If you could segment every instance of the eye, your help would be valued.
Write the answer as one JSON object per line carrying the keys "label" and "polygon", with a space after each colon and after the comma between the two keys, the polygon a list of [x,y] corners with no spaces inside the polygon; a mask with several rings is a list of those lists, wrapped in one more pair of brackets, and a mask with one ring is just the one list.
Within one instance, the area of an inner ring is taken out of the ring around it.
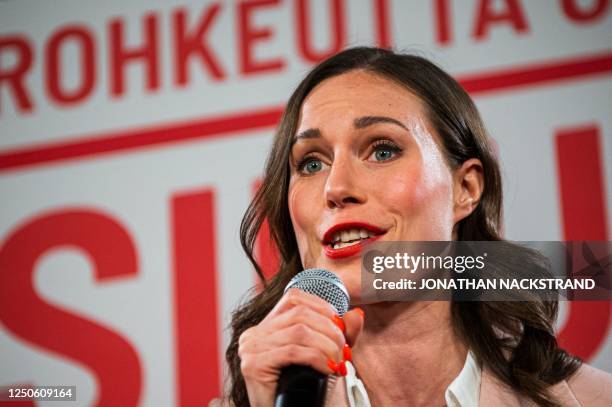
{"label": "eye", "polygon": [[321,160],[313,156],[306,156],[297,164],[297,168],[300,173],[307,174],[312,174],[317,172],[323,169],[323,164]]}
{"label": "eye", "polygon": [[373,153],[369,156],[375,161],[387,161],[401,154],[402,149],[393,142],[389,140],[379,140],[373,143]]}

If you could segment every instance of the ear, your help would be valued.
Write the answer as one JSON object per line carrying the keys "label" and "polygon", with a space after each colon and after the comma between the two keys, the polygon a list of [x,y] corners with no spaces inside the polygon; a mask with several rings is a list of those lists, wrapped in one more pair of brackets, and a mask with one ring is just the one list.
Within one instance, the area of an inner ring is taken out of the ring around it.
{"label": "ear", "polygon": [[484,189],[484,183],[483,168],[479,159],[473,158],[464,162],[460,167],[455,170],[453,177],[454,181],[453,193],[454,203],[454,224],[468,216],[478,205]]}

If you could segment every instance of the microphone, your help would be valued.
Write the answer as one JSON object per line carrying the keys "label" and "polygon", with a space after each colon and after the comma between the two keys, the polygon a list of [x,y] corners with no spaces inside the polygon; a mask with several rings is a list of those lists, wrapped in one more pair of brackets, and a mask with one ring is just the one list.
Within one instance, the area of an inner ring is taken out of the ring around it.
{"label": "microphone", "polygon": [[[324,405],[328,376],[308,366],[292,365],[282,369],[278,382],[275,403],[275,407],[315,407]],[[294,276],[285,288],[285,292],[293,287],[318,296],[332,305],[341,317],[348,311],[350,299],[347,291],[341,280],[333,273],[324,269],[307,269]]]}

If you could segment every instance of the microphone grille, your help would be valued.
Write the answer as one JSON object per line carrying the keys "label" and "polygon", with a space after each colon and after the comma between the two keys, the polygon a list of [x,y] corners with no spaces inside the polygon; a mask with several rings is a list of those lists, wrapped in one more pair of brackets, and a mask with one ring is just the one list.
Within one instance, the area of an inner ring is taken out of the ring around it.
{"label": "microphone grille", "polygon": [[318,296],[332,305],[340,316],[344,315],[348,310],[350,299],[347,291],[341,280],[333,273],[324,269],[308,269],[299,273],[292,278],[285,288],[285,292],[291,288],[297,288],[301,290]]}

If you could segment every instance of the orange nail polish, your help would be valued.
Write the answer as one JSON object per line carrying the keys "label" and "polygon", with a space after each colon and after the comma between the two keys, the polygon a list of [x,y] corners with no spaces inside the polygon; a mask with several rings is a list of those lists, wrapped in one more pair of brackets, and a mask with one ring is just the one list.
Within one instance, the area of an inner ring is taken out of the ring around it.
{"label": "orange nail polish", "polygon": [[359,307],[355,307],[354,310],[358,312],[361,316],[364,320],[365,319],[365,315],[364,311],[360,308]]}
{"label": "orange nail polish", "polygon": [[332,373],[338,373],[339,368],[338,364],[331,359],[327,359],[327,364]]}
{"label": "orange nail polish", "polygon": [[334,323],[338,326],[343,333],[346,333],[344,321],[342,319],[339,315],[334,315],[333,319],[332,317]]}
{"label": "orange nail polish", "polygon": [[346,366],[345,361],[343,361],[338,364],[338,371],[339,375],[344,376],[348,375],[347,374],[347,370]]}
{"label": "orange nail polish", "polygon": [[344,344],[343,351],[343,357],[345,361],[353,362],[352,361],[352,351],[349,345],[348,344]]}

